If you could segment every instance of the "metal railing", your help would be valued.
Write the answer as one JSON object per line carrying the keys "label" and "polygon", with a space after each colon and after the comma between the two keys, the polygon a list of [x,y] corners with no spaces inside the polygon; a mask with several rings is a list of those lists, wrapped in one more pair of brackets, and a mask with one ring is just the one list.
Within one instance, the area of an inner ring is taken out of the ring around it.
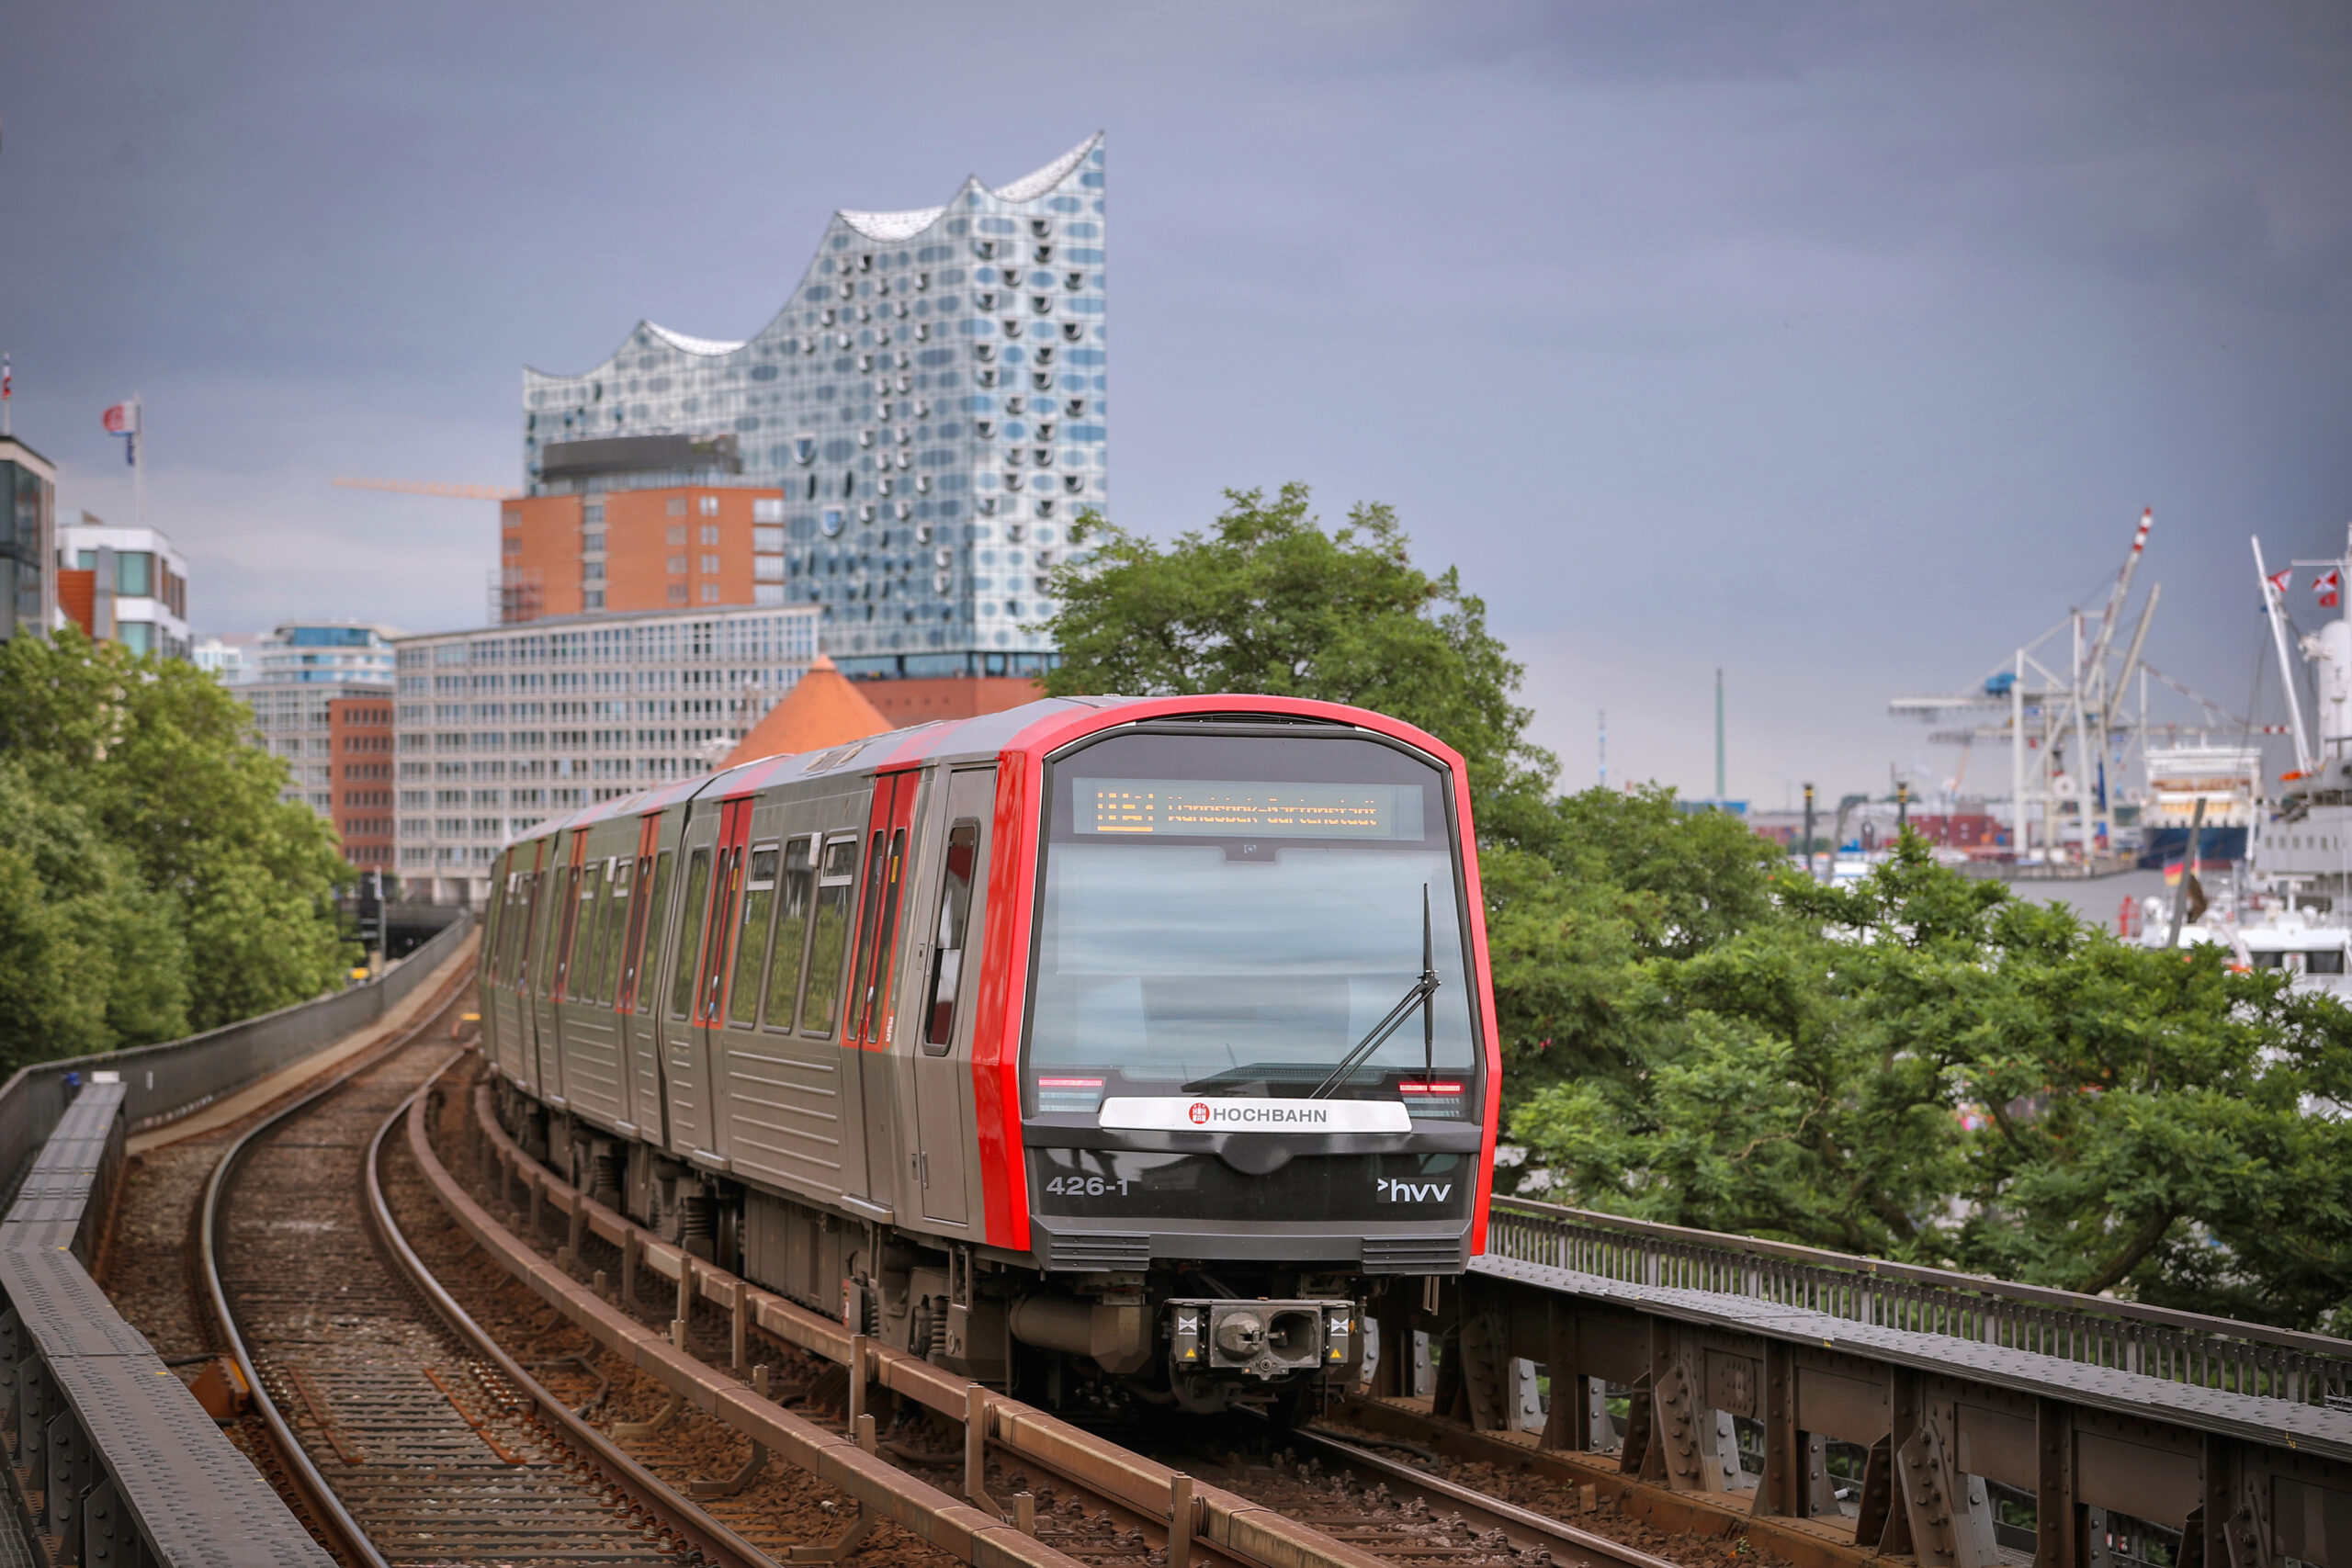
{"label": "metal railing", "polygon": [[96,1055],[38,1063],[20,1069],[0,1087],[0,1205],[13,1197],[27,1164],[56,1126],[69,1099],[69,1080],[100,1069],[119,1075],[128,1125],[134,1133],[188,1115],[377,1021],[412,992],[465,940],[474,922],[469,913],[420,946],[407,958],[375,979],[262,1016],[183,1039]]}
{"label": "metal railing", "polygon": [[1745,1297],[1867,1325],[2000,1347],[2221,1391],[2324,1406],[2352,1393],[2352,1340],[1754,1238],[1668,1225],[1520,1199],[1497,1199],[1491,1207],[1487,1247],[1491,1255],[1639,1285]]}

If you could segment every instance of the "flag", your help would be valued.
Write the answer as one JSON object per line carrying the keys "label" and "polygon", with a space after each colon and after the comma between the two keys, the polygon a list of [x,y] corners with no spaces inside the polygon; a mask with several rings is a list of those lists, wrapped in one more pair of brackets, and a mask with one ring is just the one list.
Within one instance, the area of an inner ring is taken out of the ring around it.
{"label": "flag", "polygon": [[2273,591],[2283,596],[2290,587],[2292,570],[2291,566],[2269,576],[2267,580]]}
{"label": "flag", "polygon": [[12,377],[12,368],[7,355],[0,354],[0,401],[6,401],[13,397]]}
{"label": "flag", "polygon": [[102,421],[106,432],[115,434],[134,434],[138,428],[137,404],[126,402],[110,406],[103,412]]}
{"label": "flag", "polygon": [[2335,607],[2338,603],[2340,592],[2340,571],[2335,568],[2316,577],[2312,585],[2320,596],[2320,603],[2323,607]]}

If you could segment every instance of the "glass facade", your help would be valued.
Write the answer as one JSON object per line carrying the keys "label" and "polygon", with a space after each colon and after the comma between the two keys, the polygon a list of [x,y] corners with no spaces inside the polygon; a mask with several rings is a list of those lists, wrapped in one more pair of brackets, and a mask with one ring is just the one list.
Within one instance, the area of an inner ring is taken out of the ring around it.
{"label": "glass facade", "polygon": [[477,900],[487,893],[489,866],[502,845],[552,815],[708,770],[797,682],[818,652],[818,611],[811,606],[586,616],[402,638],[396,647],[397,865],[404,883],[442,900]]}
{"label": "glass facade", "polygon": [[1040,624],[1055,612],[1047,574],[1067,558],[1069,520],[1107,501],[1103,148],[1097,135],[1026,177],[995,189],[969,180],[946,206],[906,212],[836,212],[791,302],[752,340],[736,344],[696,339],[644,322],[607,362],[578,377],[525,372],[525,470],[534,495],[568,489],[563,443],[670,434],[728,443],[741,469],[714,481],[782,491],[782,562],[761,597],[815,609],[826,650],[848,671],[917,675],[1035,667],[1053,651]]}
{"label": "glass facade", "polygon": [[24,631],[45,636],[55,604],[51,556],[54,547],[54,471],[46,460],[12,439],[0,439],[0,641]]}
{"label": "glass facade", "polygon": [[367,681],[387,685],[393,678],[395,659],[393,639],[400,634],[392,627],[369,623],[282,623],[256,644],[243,661],[246,680],[333,685]]}

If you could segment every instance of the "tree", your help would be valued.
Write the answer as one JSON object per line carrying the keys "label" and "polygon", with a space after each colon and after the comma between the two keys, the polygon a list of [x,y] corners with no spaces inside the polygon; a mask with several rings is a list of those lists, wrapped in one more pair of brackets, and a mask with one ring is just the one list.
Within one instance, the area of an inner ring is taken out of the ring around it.
{"label": "tree", "polygon": [[2291,993],[2279,975],[2233,973],[2217,949],[2181,954],[2128,945],[2075,919],[1938,866],[1916,838],[1905,838],[1893,861],[1849,891],[1789,876],[1777,886],[1784,918],[1759,920],[1688,955],[1643,958],[1623,1003],[1630,1071],[1546,1086],[1518,1110],[1510,1129],[1576,1202],[1707,1228],[1743,1232],[2092,1292],[2120,1287],[2143,1298],[2309,1325],[2352,1290],[2352,1126],[2330,1108],[2352,1102],[2352,1015],[2328,998]]}
{"label": "tree", "polygon": [[31,786],[19,761],[0,755],[0,1078],[28,1062],[175,1036],[186,1032],[185,946],[169,901],[141,886],[127,853],[104,840],[79,805],[47,797]]}
{"label": "tree", "polygon": [[[280,801],[286,765],[249,742],[250,715],[235,695],[185,661],[132,655],[118,644],[94,643],[71,627],[50,638],[18,637],[0,646],[0,749],[33,793],[51,802],[71,802],[136,886],[165,907],[184,953],[185,1027],[208,1029],[317,995],[337,984],[352,956],[333,902],[334,887],[353,874],[336,852],[331,827],[303,805]],[[131,1043],[167,1013],[150,1008],[147,1025],[118,1034],[116,1043]]]}
{"label": "tree", "polygon": [[1261,491],[1227,491],[1228,504],[1209,532],[1185,533],[1166,549],[1090,513],[1071,530],[1080,556],[1055,570],[1054,590],[1063,607],[1047,625],[1063,656],[1045,682],[1051,694],[1247,693],[1311,698],[1360,705],[1402,718],[1439,737],[1464,756],[1481,835],[1509,837],[1540,817],[1556,761],[1523,736],[1529,712],[1511,702],[1523,672],[1487,628],[1483,601],[1462,591],[1455,570],[1432,578],[1411,564],[1408,539],[1387,505],[1357,504],[1344,525],[1328,534],[1311,513],[1308,487],[1291,482],[1270,502]]}

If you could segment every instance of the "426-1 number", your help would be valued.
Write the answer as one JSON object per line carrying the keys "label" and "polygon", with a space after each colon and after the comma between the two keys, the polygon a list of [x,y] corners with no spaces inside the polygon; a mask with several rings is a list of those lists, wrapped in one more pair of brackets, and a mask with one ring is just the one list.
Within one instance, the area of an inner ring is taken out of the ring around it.
{"label": "426-1 number", "polygon": [[1045,1190],[1053,1195],[1099,1197],[1114,1193],[1125,1196],[1129,1189],[1129,1180],[1094,1176],[1054,1176],[1045,1185]]}

